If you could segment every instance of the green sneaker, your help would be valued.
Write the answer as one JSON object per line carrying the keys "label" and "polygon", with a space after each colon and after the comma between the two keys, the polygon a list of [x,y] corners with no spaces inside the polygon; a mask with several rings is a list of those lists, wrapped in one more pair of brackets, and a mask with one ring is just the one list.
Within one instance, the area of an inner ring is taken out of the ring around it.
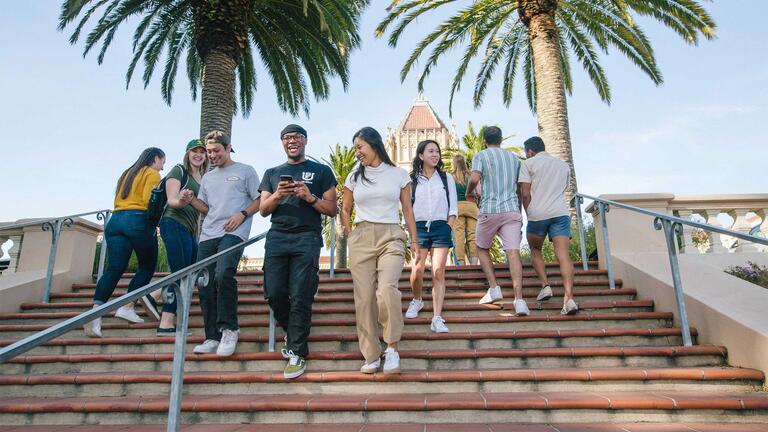
{"label": "green sneaker", "polygon": [[304,373],[306,368],[306,360],[302,357],[294,355],[292,351],[289,351],[289,360],[284,370],[284,377],[287,379],[292,379],[298,377]]}

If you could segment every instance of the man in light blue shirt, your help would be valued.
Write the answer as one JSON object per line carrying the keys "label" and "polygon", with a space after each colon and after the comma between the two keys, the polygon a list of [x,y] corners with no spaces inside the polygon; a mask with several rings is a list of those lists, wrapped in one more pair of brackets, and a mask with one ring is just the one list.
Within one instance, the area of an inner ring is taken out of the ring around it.
{"label": "man in light blue shirt", "polygon": [[[494,125],[485,129],[483,138],[486,149],[476,154],[472,161],[472,173],[467,184],[466,193],[467,199],[472,201],[480,200],[480,212],[477,223],[476,241],[481,265],[490,287],[484,297],[480,300],[480,304],[494,303],[503,299],[501,289],[496,280],[489,250],[496,235],[501,237],[502,244],[507,256],[512,277],[515,298],[514,303],[516,316],[524,316],[530,314],[527,305],[522,295],[522,264],[519,251],[522,237],[522,218],[518,196],[518,176],[521,163],[515,154],[501,148],[502,130]],[[476,188],[482,180],[482,197],[475,197]]]}

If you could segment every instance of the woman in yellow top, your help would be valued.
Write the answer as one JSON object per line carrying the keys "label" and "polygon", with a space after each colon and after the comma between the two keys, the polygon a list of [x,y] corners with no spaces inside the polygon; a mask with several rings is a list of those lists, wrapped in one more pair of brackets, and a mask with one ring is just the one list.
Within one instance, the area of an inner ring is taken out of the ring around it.
{"label": "woman in yellow top", "polygon": [[466,200],[465,194],[467,181],[469,180],[470,174],[465,156],[460,154],[455,154],[452,160],[453,169],[452,174],[455,180],[457,193],[458,209],[459,214],[453,227],[455,243],[455,253],[457,261],[455,264],[460,266],[468,263],[472,265],[478,265],[478,255],[475,236],[476,230],[477,220],[479,212],[478,206],[473,202]]}
{"label": "woman in yellow top", "polygon": [[[158,250],[156,227],[147,222],[147,210],[152,189],[160,183],[160,174],[165,162],[165,154],[161,149],[152,147],[144,150],[134,164],[123,172],[117,182],[113,213],[106,226],[104,236],[106,243],[108,255],[107,269],[98,281],[93,300],[94,307],[106,303],[112,295],[116,286],[127,266],[132,253],[135,252],[138,260],[138,268],[128,287],[129,292],[148,284],[151,280],[157,264]],[[133,323],[140,323],[144,320],[135,313],[133,304],[129,304],[117,309],[115,316]],[[88,337],[102,337],[100,318],[85,325],[84,330]],[[158,312],[154,310],[155,317]]]}

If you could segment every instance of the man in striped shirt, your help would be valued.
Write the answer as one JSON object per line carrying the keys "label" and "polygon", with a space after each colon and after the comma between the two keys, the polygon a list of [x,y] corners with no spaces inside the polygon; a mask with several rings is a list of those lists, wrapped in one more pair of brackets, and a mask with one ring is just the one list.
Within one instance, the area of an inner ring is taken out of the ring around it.
{"label": "man in striped shirt", "polygon": [[[512,277],[515,299],[514,304],[516,316],[525,316],[530,313],[522,294],[522,265],[519,250],[522,237],[522,218],[518,190],[518,176],[521,164],[516,155],[501,148],[502,132],[500,128],[492,126],[485,129],[483,138],[486,149],[476,154],[472,161],[472,173],[467,184],[466,195],[468,200],[480,200],[480,213],[477,223],[476,241],[481,265],[490,287],[484,297],[480,300],[480,304],[494,303],[503,299],[501,289],[496,280],[489,250],[496,235],[500,236],[508,261]],[[476,188],[482,180],[482,196],[476,196]]]}

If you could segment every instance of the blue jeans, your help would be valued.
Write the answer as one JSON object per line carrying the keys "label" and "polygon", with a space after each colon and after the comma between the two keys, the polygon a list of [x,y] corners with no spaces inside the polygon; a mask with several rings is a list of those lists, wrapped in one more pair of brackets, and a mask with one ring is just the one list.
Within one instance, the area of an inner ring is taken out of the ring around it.
{"label": "blue jeans", "polygon": [[312,319],[312,306],[319,282],[318,267],[319,256],[322,245],[321,233],[315,231],[286,233],[270,230],[267,235],[265,247],[264,270],[264,293],[278,323],[285,331],[288,337],[286,347],[298,356],[305,357],[309,354],[308,342]]}
{"label": "blue jeans", "polygon": [[[160,221],[160,228],[161,236],[165,246],[169,265],[171,273],[176,272],[196,262],[197,258],[198,245],[195,236],[185,227],[174,219],[167,217],[163,217]],[[177,303],[173,284],[166,287],[165,300],[162,310],[164,312],[176,314],[177,310]]]}
{"label": "blue jeans", "polygon": [[[237,314],[238,298],[236,274],[238,264],[243,252],[241,248],[219,259],[208,267],[209,275],[208,284],[199,289],[200,304],[202,311],[205,333],[205,339],[221,340],[221,331],[225,329],[238,331],[239,327]],[[206,258],[245,241],[236,235],[228,234],[221,237],[200,242],[197,261],[201,261]]]}
{"label": "blue jeans", "polygon": [[93,303],[99,305],[106,303],[112,295],[129,262],[131,255],[135,250],[138,261],[138,269],[129,284],[128,293],[146,285],[151,281],[157,264],[158,246],[155,227],[147,223],[146,211],[138,210],[114,211],[105,228],[105,237],[108,256],[107,268],[97,283]]}

